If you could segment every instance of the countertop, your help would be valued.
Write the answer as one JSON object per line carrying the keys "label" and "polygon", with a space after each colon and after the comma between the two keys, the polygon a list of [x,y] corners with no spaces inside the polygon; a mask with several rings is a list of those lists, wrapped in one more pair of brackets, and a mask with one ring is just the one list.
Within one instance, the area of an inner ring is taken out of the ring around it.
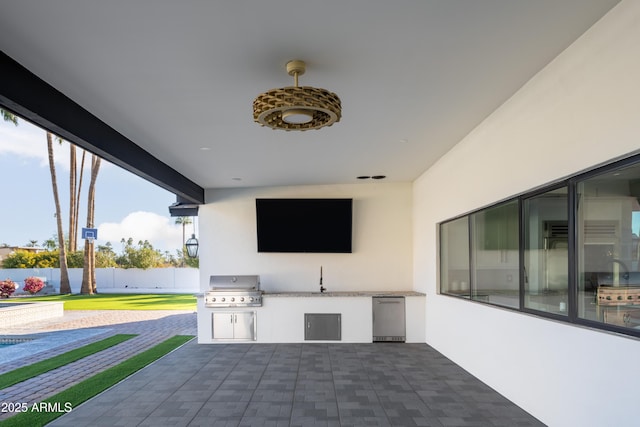
{"label": "countertop", "polygon": [[369,297],[402,296],[426,296],[422,293],[413,291],[358,291],[336,292],[327,291],[322,293],[318,292],[294,292],[290,291],[280,292],[269,292],[267,291],[263,293],[263,297]]}
{"label": "countertop", "polygon": [[[262,295],[264,297],[343,297],[398,297],[403,296],[407,297],[418,296],[418,297],[427,295],[424,293],[413,291],[345,291],[331,292],[327,291],[322,293],[318,292],[291,291],[276,292],[270,291],[264,291]],[[203,298],[206,293],[193,294],[198,298]]]}

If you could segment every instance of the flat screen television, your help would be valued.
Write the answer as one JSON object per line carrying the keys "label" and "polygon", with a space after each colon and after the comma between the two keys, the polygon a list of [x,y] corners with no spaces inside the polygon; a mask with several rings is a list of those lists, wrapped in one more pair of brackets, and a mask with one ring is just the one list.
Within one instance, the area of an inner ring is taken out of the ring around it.
{"label": "flat screen television", "polygon": [[352,253],[352,199],[297,199],[256,199],[257,239],[258,252],[290,252],[325,253]]}

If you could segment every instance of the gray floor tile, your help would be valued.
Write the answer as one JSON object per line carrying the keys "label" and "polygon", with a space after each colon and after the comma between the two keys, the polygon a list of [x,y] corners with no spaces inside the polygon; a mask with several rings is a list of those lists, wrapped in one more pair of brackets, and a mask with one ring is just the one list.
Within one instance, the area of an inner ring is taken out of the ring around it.
{"label": "gray floor tile", "polygon": [[[191,342],[165,358],[60,418],[52,426],[136,425],[233,426],[424,426],[437,427],[506,426],[542,426],[540,422],[424,344],[309,344],[201,345]],[[175,363],[180,363],[180,370],[171,368]],[[194,362],[185,364],[193,356]]]}

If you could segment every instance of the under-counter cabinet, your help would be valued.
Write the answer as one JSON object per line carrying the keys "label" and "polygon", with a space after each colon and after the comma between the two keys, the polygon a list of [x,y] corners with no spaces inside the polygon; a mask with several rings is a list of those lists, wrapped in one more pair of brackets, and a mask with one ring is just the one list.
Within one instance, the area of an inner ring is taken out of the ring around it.
{"label": "under-counter cabinet", "polygon": [[226,312],[216,312],[212,313],[212,340],[235,340],[256,341],[256,311]]}
{"label": "under-counter cabinet", "polygon": [[321,313],[307,313],[304,315],[305,327],[305,340],[328,340],[337,341],[341,340],[341,314]]}

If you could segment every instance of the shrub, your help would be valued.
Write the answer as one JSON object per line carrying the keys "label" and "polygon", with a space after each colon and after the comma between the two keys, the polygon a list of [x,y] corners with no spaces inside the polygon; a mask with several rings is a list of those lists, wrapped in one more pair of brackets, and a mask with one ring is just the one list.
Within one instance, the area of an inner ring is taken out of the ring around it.
{"label": "shrub", "polygon": [[3,261],[3,268],[7,269],[18,268],[36,268],[35,253],[28,252],[26,251],[18,250],[6,257]]}
{"label": "shrub", "polygon": [[[67,264],[68,268],[83,268],[84,264],[84,251],[76,251],[67,253]],[[59,252],[56,252],[56,261],[59,266]]]}
{"label": "shrub", "polygon": [[0,297],[3,298],[7,298],[12,294],[15,292],[17,285],[12,280],[8,279],[1,281],[0,282]]}
{"label": "shrub", "polygon": [[40,291],[44,287],[44,283],[42,279],[35,277],[32,276],[27,278],[24,281],[25,285],[23,289],[23,290],[28,292],[33,295]]}

